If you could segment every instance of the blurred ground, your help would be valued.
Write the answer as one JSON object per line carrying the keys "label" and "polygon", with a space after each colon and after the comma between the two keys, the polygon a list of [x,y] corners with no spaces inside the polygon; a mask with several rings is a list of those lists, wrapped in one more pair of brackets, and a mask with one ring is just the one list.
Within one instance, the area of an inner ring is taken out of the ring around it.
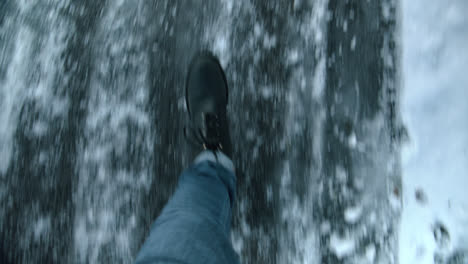
{"label": "blurred ground", "polygon": [[398,8],[394,0],[376,1],[303,0],[271,2],[253,0],[195,1],[142,1],[130,0],[108,1],[19,1],[7,0],[0,3],[0,227],[2,260],[18,263],[64,263],[131,262],[147,234],[149,227],[173,192],[179,174],[191,161],[182,133],[186,121],[183,88],[187,62],[198,49],[210,49],[218,55],[226,71],[231,92],[229,109],[238,179],[238,200],[234,215],[232,240],[244,263],[392,263],[397,257],[397,242],[402,190],[399,151],[400,138],[404,135],[399,116],[399,49],[396,41]]}

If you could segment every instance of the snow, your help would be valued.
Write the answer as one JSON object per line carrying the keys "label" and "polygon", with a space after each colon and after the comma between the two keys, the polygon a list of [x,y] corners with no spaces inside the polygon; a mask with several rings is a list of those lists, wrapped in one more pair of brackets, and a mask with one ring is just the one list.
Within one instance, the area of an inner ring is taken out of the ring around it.
{"label": "snow", "polygon": [[0,87],[0,105],[2,109],[0,113],[0,172],[5,173],[9,166],[12,152],[14,131],[17,125],[20,109],[17,105],[21,105],[26,87],[26,85],[22,76],[26,76],[27,68],[24,63],[30,56],[33,38],[31,32],[25,28],[20,28],[17,34],[15,44],[15,48],[12,60],[8,68],[6,80]]}
{"label": "snow", "polygon": [[336,166],[335,171],[336,169],[336,178],[338,181],[343,183],[347,181],[348,177],[346,170],[342,167],[340,166]]}
{"label": "snow", "polygon": [[272,98],[274,94],[274,91],[272,87],[271,87],[266,86],[261,88],[260,93],[263,99],[267,100]]}
{"label": "snow", "polygon": [[353,51],[355,50],[356,46],[356,36],[353,36],[352,40],[351,41],[350,49]]}
{"label": "snow", "polygon": [[[152,179],[151,174],[143,165],[141,169],[130,169],[125,166],[113,166],[113,162],[123,163],[127,162],[147,164],[147,159],[152,159],[151,132],[151,119],[146,107],[149,99],[148,91],[149,59],[142,46],[143,42],[144,29],[149,28],[141,14],[145,9],[143,5],[136,5],[131,1],[122,1],[117,5],[111,4],[105,5],[102,20],[97,29],[97,45],[93,47],[94,57],[93,63],[99,70],[92,73],[90,77],[90,90],[86,107],[88,109],[83,130],[86,140],[78,147],[77,160],[78,176],[74,201],[76,205],[74,214],[74,244],[75,256],[82,262],[97,263],[103,247],[108,245],[116,250],[122,258],[130,260],[132,256],[131,248],[135,233],[137,208],[128,209],[130,204],[139,202],[139,194],[143,194],[150,188]],[[127,154],[127,148],[130,144],[138,152],[144,153],[138,161]],[[129,32],[122,36],[121,31]],[[133,18],[140,17],[141,21]]]}
{"label": "snow", "polygon": [[[468,65],[468,50],[466,46],[468,39],[468,2],[461,0],[448,1],[403,0],[403,71],[404,87],[402,101],[403,120],[409,131],[410,141],[403,149],[402,157],[403,165],[404,205],[400,230],[399,261],[402,264],[434,263],[437,258],[445,261],[454,254],[468,251],[468,218],[467,214],[468,200],[465,191],[468,181],[468,105],[466,101],[468,97],[468,76],[466,72]],[[440,234],[440,228],[447,231],[449,240],[444,242],[437,240],[435,234]],[[424,193],[424,203],[421,202],[421,193]]]}
{"label": "snow", "polygon": [[219,14],[216,22],[211,26],[205,30],[204,37],[206,43],[210,43],[211,49],[218,57],[221,64],[224,68],[226,68],[231,58],[232,54],[229,50],[232,50],[231,44],[233,39],[232,33],[232,29],[237,21],[234,20],[235,14],[239,8],[240,3],[232,0],[224,0],[219,2],[222,7]]}
{"label": "snow", "polygon": [[234,231],[235,232],[231,232],[231,241],[233,248],[235,251],[236,252],[242,252],[244,246],[243,242],[243,238],[242,237],[239,233]]}
{"label": "snow", "polygon": [[[403,64],[404,86],[402,108],[404,122],[408,129],[410,140],[403,150],[404,196],[404,208],[399,239],[399,263],[434,263],[435,256],[446,259],[457,252],[468,252],[468,201],[465,189],[468,183],[468,85],[468,77],[465,73],[468,65],[468,53],[465,47],[468,40],[468,3],[463,0],[442,1],[403,0]],[[99,252],[108,245],[129,256],[138,212],[120,215],[130,200],[130,188],[135,194],[146,190],[152,181],[147,171],[129,171],[119,168],[113,170],[111,155],[123,155],[131,135],[121,128],[130,125],[142,133],[141,137],[131,139],[143,153],[153,153],[149,136],[152,132],[151,116],[147,111],[148,69],[149,62],[144,52],[129,57],[130,51],[140,51],[144,42],[141,38],[142,29],[131,31],[133,17],[145,18],[138,13],[143,12],[130,1],[120,0],[105,7],[101,15],[102,24],[97,30],[96,61],[89,61],[97,70],[90,75],[90,91],[83,131],[86,142],[79,142],[75,200],[73,244],[81,261],[97,261]],[[0,32],[0,37],[7,40],[1,43],[1,69],[6,69],[0,87],[0,176],[8,170],[15,143],[14,134],[20,119],[20,107],[27,100],[33,100],[44,113],[31,124],[34,137],[41,137],[50,132],[50,121],[41,116],[67,114],[68,101],[55,95],[56,72],[63,70],[60,63],[65,30],[55,12],[44,15],[53,27],[44,31],[42,39],[32,26],[15,26],[19,20],[25,20],[39,1],[18,1],[18,21],[5,16]],[[325,115],[323,101],[326,66],[326,26],[328,1],[314,1],[314,8],[309,20],[300,25],[300,46],[292,46],[284,55],[285,63],[295,69],[288,92],[288,135],[294,136],[305,129],[300,122],[308,112],[296,104],[303,94],[311,96],[316,117],[313,123],[313,154],[320,172],[321,161],[323,120]],[[360,253],[369,264],[378,261],[380,249],[378,241],[367,242],[364,252],[359,251],[361,240],[350,233],[340,233],[327,221],[320,223],[313,222],[312,197],[305,197],[302,204],[292,188],[294,179],[286,159],[280,196],[281,202],[281,220],[288,228],[281,236],[288,238],[279,254],[292,263],[312,263],[320,255],[317,234],[331,234],[329,244],[331,251],[340,259]],[[233,56],[234,27],[241,3],[231,0],[224,0],[221,14],[206,31],[206,39],[225,67]],[[249,41],[259,42],[258,49],[271,49],[281,44],[283,36],[267,30],[261,22],[255,22]],[[365,204],[347,207],[343,212],[346,223],[353,224],[363,220],[372,225],[380,221],[377,212],[369,212]],[[239,219],[240,230],[231,236],[236,251],[241,252],[244,247],[244,239],[258,235],[258,230],[251,226],[245,217]],[[53,232],[51,216],[39,216],[31,222],[32,238],[39,240]],[[353,148],[363,153],[367,135],[358,130],[341,139]],[[253,144],[252,157],[257,160],[264,139],[258,136],[253,128],[245,127],[245,137]],[[277,87],[265,85],[255,92],[263,99],[272,100]],[[341,166],[337,166],[335,178],[345,184],[351,175]],[[131,78],[108,82],[112,75],[126,70],[132,71]],[[267,201],[275,202],[277,195],[273,186],[266,186]],[[368,181],[357,177],[353,182],[360,191],[368,187]],[[395,210],[399,210],[402,201],[396,196],[389,196],[390,203]],[[41,151],[38,160],[43,164],[49,163],[49,152]],[[342,47],[355,50],[358,40],[353,35],[350,45]],[[383,4],[383,15],[391,17],[390,6]],[[186,109],[184,98],[180,97],[177,103],[179,109]],[[385,53],[385,65],[391,65],[393,61],[389,53]],[[7,196],[4,186],[0,186],[0,200]],[[119,96],[119,92],[131,90],[133,96]],[[286,247],[288,242],[297,246],[297,253]],[[293,2],[294,10],[301,8],[301,1],[297,0]],[[348,21],[343,19],[343,31],[348,32]],[[315,55],[307,50],[308,44],[316,48]],[[38,81],[32,82],[28,78],[34,72]],[[169,12],[174,18],[177,14],[177,6]],[[306,65],[304,58],[315,63],[314,67]],[[66,1],[54,0],[64,6],[70,6]],[[109,61],[117,58],[122,60],[114,65]],[[166,26],[166,33],[170,35],[175,32]],[[261,52],[257,50],[255,54],[257,62]],[[107,186],[106,182],[113,180],[114,185]],[[107,89],[109,84],[120,89]],[[131,197],[137,205],[139,197]],[[158,52],[157,45],[153,45],[153,52]],[[121,31],[126,33],[124,37],[119,37]]]}
{"label": "snow", "polygon": [[57,72],[63,68],[63,60],[60,56],[65,47],[64,38],[69,31],[68,24],[60,18],[59,9],[62,4],[68,5],[68,1],[57,1],[57,8],[48,8],[44,18],[43,23],[48,25],[43,34],[47,37],[42,37],[31,27],[18,22],[29,18],[36,5],[35,1],[23,1],[18,4],[19,11],[16,15],[4,17],[0,31],[0,39],[5,41],[0,41],[0,73],[5,73],[5,78],[0,79],[0,174],[5,173],[9,166],[15,141],[14,137],[15,131],[19,123],[21,108],[25,102],[33,101],[39,117],[34,119],[32,133],[39,137],[48,130],[48,123],[46,119],[67,112],[63,109],[68,106],[66,101],[53,94]]}
{"label": "snow", "polygon": [[269,49],[274,48],[276,45],[277,41],[276,36],[272,35],[265,34],[263,42],[264,48]]}
{"label": "snow", "polygon": [[349,238],[341,237],[337,234],[335,233],[331,235],[330,240],[330,248],[333,253],[340,259],[341,259],[354,253],[355,247],[356,247],[355,242],[354,240]]}
{"label": "snow", "polygon": [[325,86],[325,74],[323,74],[325,71],[326,61],[325,57],[321,57],[318,62],[314,73],[313,84],[313,88],[312,95],[315,100],[320,100],[323,96],[323,94]]}
{"label": "snow", "polygon": [[356,147],[357,143],[357,138],[355,133],[353,131],[348,138],[348,143],[349,147],[354,148]]}
{"label": "snow", "polygon": [[323,221],[325,222],[321,223],[320,227],[320,231],[322,234],[326,234],[330,232],[331,228],[330,222],[328,221]]}
{"label": "snow", "polygon": [[[216,36],[216,38],[214,42],[213,51],[217,54],[227,54],[229,49],[229,47],[228,36],[220,34]],[[221,57],[220,60],[220,62],[222,65],[226,65],[228,60],[223,57]]]}
{"label": "snow", "polygon": [[35,241],[39,241],[40,238],[45,234],[49,233],[49,231],[51,228],[51,220],[50,216],[46,216],[48,217],[42,217],[37,220],[33,226],[34,230],[33,229],[34,239]]}
{"label": "snow", "polygon": [[373,263],[375,259],[376,255],[376,250],[375,245],[371,244],[370,245],[366,247],[365,253],[366,259],[369,263]]}
{"label": "snow", "polygon": [[347,223],[356,223],[360,218],[362,214],[362,207],[360,206],[355,206],[357,207],[352,207],[346,208],[345,212],[344,213],[345,219]]}
{"label": "snow", "polygon": [[288,55],[287,60],[289,64],[293,64],[297,63],[297,62],[299,58],[299,53],[297,49],[293,49],[289,51]]}

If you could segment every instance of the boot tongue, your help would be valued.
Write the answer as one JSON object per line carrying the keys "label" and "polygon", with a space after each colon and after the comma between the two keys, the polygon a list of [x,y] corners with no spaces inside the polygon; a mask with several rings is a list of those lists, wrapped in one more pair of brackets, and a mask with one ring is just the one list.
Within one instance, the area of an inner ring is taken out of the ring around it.
{"label": "boot tongue", "polygon": [[223,147],[220,144],[220,124],[218,116],[212,113],[203,113],[203,115],[204,123],[203,121],[204,126],[202,130],[205,138],[205,142],[204,142],[206,149],[217,150]]}

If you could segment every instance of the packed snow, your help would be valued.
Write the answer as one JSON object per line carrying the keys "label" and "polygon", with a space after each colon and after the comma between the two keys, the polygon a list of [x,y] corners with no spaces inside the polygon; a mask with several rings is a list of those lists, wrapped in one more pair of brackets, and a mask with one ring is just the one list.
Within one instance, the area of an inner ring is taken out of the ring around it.
{"label": "packed snow", "polygon": [[402,59],[404,85],[402,103],[403,120],[409,131],[409,141],[404,147],[402,155],[403,164],[404,206],[400,231],[399,260],[400,264],[461,263],[468,263],[468,196],[465,191],[468,184],[468,76],[466,72],[468,65],[468,2],[463,0],[444,1],[410,0],[402,0],[403,21],[402,32],[403,55]]}

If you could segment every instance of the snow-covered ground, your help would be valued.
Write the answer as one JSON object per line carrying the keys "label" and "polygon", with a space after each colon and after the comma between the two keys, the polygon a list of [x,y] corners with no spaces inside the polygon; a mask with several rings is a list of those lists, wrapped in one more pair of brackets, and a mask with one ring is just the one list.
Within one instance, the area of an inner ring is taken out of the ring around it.
{"label": "snow-covered ground", "polygon": [[[393,263],[395,250],[385,253],[386,246],[393,243],[393,223],[381,201],[386,199],[385,189],[399,195],[399,188],[388,188],[382,169],[390,157],[381,140],[386,128],[385,113],[374,113],[374,87],[384,94],[390,94],[385,87],[377,87],[365,71],[361,82],[349,89],[329,89],[328,81],[347,82],[362,72],[348,67],[361,54],[365,54],[358,66],[374,65],[370,58],[383,56],[388,74],[393,75],[392,29],[358,27],[379,18],[377,1],[354,1],[356,10],[364,10],[363,16],[356,16],[352,8],[328,0],[302,1],[223,0],[218,3],[125,0],[119,1],[0,1],[0,242],[0,263],[4,250],[29,262],[131,262],[151,223],[171,193],[173,178],[182,168],[179,146],[186,146],[182,136],[183,92],[184,59],[195,49],[209,47],[218,55],[233,83],[231,106],[235,139],[245,139],[253,155],[236,155],[242,178],[233,234],[236,250],[252,263],[271,263],[277,256],[280,263]],[[468,183],[468,56],[468,0],[394,0],[402,4],[402,70],[404,83],[401,110],[410,137],[403,150],[404,206],[399,237],[399,262],[403,264],[433,263],[468,264],[468,195],[463,192]],[[326,161],[322,149],[330,142],[335,151],[343,151],[340,123],[347,129],[350,109],[363,118],[356,121],[349,137],[349,159],[356,171],[344,167],[348,154]],[[343,203],[339,195],[355,195],[343,183],[355,176],[355,188],[368,195],[356,195],[350,203]],[[391,1],[382,1],[382,13],[390,26],[393,17]],[[330,3],[340,8],[332,8],[338,29],[325,30],[332,16],[325,11]],[[338,136],[327,138],[326,122],[335,122]],[[324,207],[318,201],[328,189],[331,194]],[[385,50],[371,50],[379,47],[381,33],[386,39]],[[326,77],[328,65],[337,66],[335,75]],[[336,57],[326,52],[329,43],[338,50]],[[329,105],[334,113],[326,118]],[[394,203],[399,211],[399,198]]]}
{"label": "snow-covered ground", "polygon": [[466,191],[468,184],[468,47],[468,1],[464,0],[436,1],[418,0],[402,0],[403,21],[402,32],[403,55],[402,60],[404,86],[402,100],[402,110],[403,118],[409,132],[409,142],[404,146],[402,155],[403,161],[404,207],[399,237],[400,243],[399,256],[401,264],[434,263],[468,263],[468,195]]}

